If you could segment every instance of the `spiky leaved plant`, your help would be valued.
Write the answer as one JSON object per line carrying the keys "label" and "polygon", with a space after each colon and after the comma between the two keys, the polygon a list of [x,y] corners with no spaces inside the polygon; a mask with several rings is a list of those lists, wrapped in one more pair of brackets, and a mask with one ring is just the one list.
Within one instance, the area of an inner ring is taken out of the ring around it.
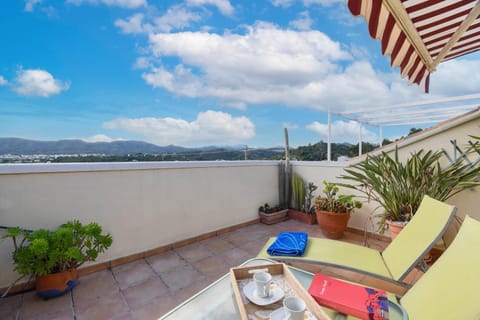
{"label": "spiky leaved plant", "polygon": [[386,228],[386,221],[409,221],[418,208],[423,197],[427,195],[443,202],[463,190],[479,185],[480,166],[474,166],[460,158],[446,167],[441,167],[440,160],[444,153],[440,151],[435,152],[421,150],[413,152],[405,162],[399,161],[398,147],[392,156],[385,152],[377,155],[367,155],[366,159],[345,169],[346,173],[338,177],[353,182],[349,184],[341,184],[342,186],[356,190],[362,193],[364,198],[376,201],[384,211],[379,214],[379,231],[383,232]]}

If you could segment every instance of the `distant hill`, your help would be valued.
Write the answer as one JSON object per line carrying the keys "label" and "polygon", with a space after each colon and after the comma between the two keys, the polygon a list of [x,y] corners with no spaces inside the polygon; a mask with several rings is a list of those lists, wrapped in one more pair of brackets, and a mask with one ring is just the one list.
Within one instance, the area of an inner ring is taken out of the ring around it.
{"label": "distant hill", "polygon": [[161,146],[139,141],[124,141],[102,142],[86,142],[82,140],[75,140],[41,141],[16,138],[0,138],[0,154],[27,155],[43,154],[47,155],[62,154],[97,154],[120,155],[140,153],[155,154],[184,152],[191,149],[173,145],[165,146]]}

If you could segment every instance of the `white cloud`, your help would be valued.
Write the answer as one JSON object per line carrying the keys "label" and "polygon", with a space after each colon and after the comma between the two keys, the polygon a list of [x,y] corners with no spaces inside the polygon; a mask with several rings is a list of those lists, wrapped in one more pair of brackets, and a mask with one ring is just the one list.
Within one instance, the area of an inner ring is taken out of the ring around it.
{"label": "white cloud", "polygon": [[341,44],[332,40],[321,32],[316,30],[302,31],[286,30],[265,22],[260,22],[247,28],[246,32],[237,34],[229,32],[222,35],[213,33],[199,32],[157,33],[149,36],[151,56],[159,61],[163,58],[172,57],[178,58],[179,62],[175,67],[159,63],[152,64],[142,75],[143,79],[154,87],[164,89],[174,94],[197,98],[211,98],[226,106],[244,106],[248,104],[281,104],[298,107],[306,107],[322,110],[333,108],[338,112],[354,108],[387,105],[400,101],[410,101],[423,95],[414,85],[410,87],[399,76],[397,71],[387,74],[376,72],[368,61],[353,60],[350,53],[342,48]]}
{"label": "white cloud", "polygon": [[144,16],[143,14],[139,13],[131,16],[127,19],[126,20],[122,19],[117,19],[114,24],[121,29],[123,33],[130,34],[148,32],[142,24]]}
{"label": "white cloud", "polygon": [[[353,121],[333,121],[331,127],[331,135],[332,142],[347,142],[355,144],[359,142],[359,135],[360,123]],[[306,128],[319,134],[320,138],[326,140],[328,137],[328,124],[323,124],[316,121],[306,126]],[[362,141],[365,141],[373,143],[378,143],[378,139],[377,135],[373,132],[368,130],[364,127],[362,127]]]}
{"label": "white cloud", "polygon": [[480,70],[480,60],[462,59],[455,59],[442,63],[437,67],[437,71],[432,73],[430,77],[430,87],[432,92],[442,92],[447,96],[458,95],[458,92],[471,93],[478,93],[480,90],[480,73],[476,70]]}
{"label": "white cloud", "polygon": [[305,30],[310,30],[312,25],[314,21],[311,18],[308,11],[304,11],[299,13],[299,18],[290,22],[289,25],[294,28],[298,30],[307,31]]}
{"label": "white cloud", "polygon": [[129,34],[147,33],[156,32],[170,32],[173,30],[180,30],[191,26],[192,22],[197,22],[201,20],[201,16],[197,13],[190,10],[183,5],[176,5],[171,7],[162,15],[151,20],[151,22],[147,22],[145,16],[140,13],[135,14],[125,19],[117,19],[114,24],[124,33]]}
{"label": "white cloud", "polygon": [[281,7],[286,8],[291,6],[296,0],[272,0],[270,1],[274,6],[279,7]]}
{"label": "white cloud", "polygon": [[111,138],[106,135],[102,134],[98,134],[81,140],[83,140],[86,142],[109,142],[121,140],[123,139],[115,139]]}
{"label": "white cloud", "polygon": [[66,82],[56,79],[48,72],[44,70],[38,69],[29,69],[27,70],[19,70],[16,77],[15,82],[14,91],[21,95],[28,96],[33,96],[48,97],[52,95],[59,94],[61,91],[68,90],[70,84]]}
{"label": "white cloud", "polygon": [[103,4],[109,6],[114,6],[131,9],[136,8],[147,6],[147,1],[145,0],[67,0],[67,3],[71,3],[77,5],[81,5],[85,3],[94,5]]}
{"label": "white cloud", "polygon": [[343,3],[346,1],[342,0],[303,0],[303,4],[306,6],[314,5],[316,4],[324,6],[330,6],[336,3]]}
{"label": "white cloud", "polygon": [[34,7],[38,4],[42,2],[44,0],[26,0],[25,3],[24,11],[28,12],[32,12],[34,11]]}
{"label": "white cloud", "polygon": [[[314,5],[316,4],[324,6],[330,6],[336,3],[341,3],[345,1],[343,0],[306,0],[300,1],[300,0],[297,2],[301,2],[306,6]],[[279,7],[287,8],[294,4],[298,0],[270,0],[270,1],[274,6]]]}
{"label": "white cloud", "polygon": [[183,119],[173,118],[146,118],[128,119],[124,118],[116,119],[104,123],[104,127],[108,129],[123,129],[135,133],[144,135],[146,141],[160,145],[171,144],[189,145],[208,144],[225,144],[240,143],[255,136],[255,128],[252,122],[247,118],[243,116],[239,117],[234,117],[227,113],[209,110],[204,112],[200,112],[195,120],[190,122]]}
{"label": "white cloud", "polygon": [[168,32],[175,29],[183,29],[190,26],[191,22],[197,22],[201,20],[201,16],[198,14],[189,10],[181,5],[176,5],[169,8],[164,15],[155,19],[154,21],[155,25],[155,31]]}
{"label": "white cloud", "polygon": [[8,82],[4,77],[0,75],[0,86],[6,85]]}
{"label": "white cloud", "polygon": [[229,0],[186,0],[187,4],[193,6],[199,6],[212,5],[218,8],[219,11],[223,14],[228,16],[232,15],[234,11],[234,7],[231,4]]}

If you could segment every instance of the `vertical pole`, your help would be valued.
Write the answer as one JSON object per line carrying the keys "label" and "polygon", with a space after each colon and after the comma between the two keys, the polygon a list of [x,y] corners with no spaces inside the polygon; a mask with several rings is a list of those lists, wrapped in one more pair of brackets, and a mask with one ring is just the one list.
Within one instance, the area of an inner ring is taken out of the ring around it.
{"label": "vertical pole", "polygon": [[362,123],[360,123],[359,130],[359,146],[358,148],[359,152],[359,156],[363,155],[362,154]]}
{"label": "vertical pole", "polygon": [[379,130],[379,146],[382,147],[383,145],[383,137],[382,128],[380,125]]}
{"label": "vertical pole", "polygon": [[245,145],[244,154],[244,160],[247,160],[247,157],[248,145]]}
{"label": "vertical pole", "polygon": [[285,138],[285,168],[284,173],[285,171],[284,178],[284,190],[285,197],[284,202],[285,200],[285,205],[289,206],[290,196],[289,198],[290,192],[290,184],[289,159],[289,143],[288,130],[285,126],[284,130]]}
{"label": "vertical pole", "polygon": [[328,114],[328,132],[327,149],[327,161],[331,162],[331,113],[329,109]]}

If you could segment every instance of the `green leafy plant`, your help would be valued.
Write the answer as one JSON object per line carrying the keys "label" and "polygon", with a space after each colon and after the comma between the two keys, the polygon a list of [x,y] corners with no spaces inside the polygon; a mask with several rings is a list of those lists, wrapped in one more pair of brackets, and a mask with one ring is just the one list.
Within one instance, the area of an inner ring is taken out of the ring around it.
{"label": "green leafy plant", "polygon": [[42,229],[31,231],[24,230],[19,227],[9,228],[4,238],[10,238],[13,240],[14,250],[12,255],[14,263],[14,270],[18,272],[21,276],[29,276],[34,277],[59,272],[67,271],[73,268],[77,268],[87,261],[94,261],[97,257],[111,246],[112,242],[112,238],[110,234],[102,234],[102,228],[96,223],[90,223],[86,225],[82,225],[78,220],[73,220],[62,225],[57,229],[53,231]]}
{"label": "green leafy plant", "polygon": [[312,205],[312,199],[314,198],[313,193],[318,187],[311,181],[306,185],[304,180],[301,176],[296,173],[292,173],[292,180],[293,202],[294,206],[293,207],[295,210],[309,214],[314,214],[314,208]]}
{"label": "green leafy plant", "polygon": [[331,212],[336,213],[343,213],[352,212],[356,208],[362,208],[362,202],[353,199],[354,195],[342,195],[344,194],[337,195],[339,188],[336,184],[323,180],[324,187],[323,192],[326,196],[318,196],[315,200],[315,209],[318,210]]}
{"label": "green leafy plant", "polygon": [[444,153],[440,151],[435,152],[421,150],[411,153],[410,157],[404,162],[400,161],[397,148],[392,156],[384,152],[378,155],[369,156],[363,161],[345,169],[346,174],[342,174],[339,178],[351,181],[355,184],[341,184],[342,186],[356,190],[363,193],[363,197],[378,202],[383,211],[379,216],[379,231],[383,232],[386,228],[386,220],[407,222],[412,218],[425,194],[440,201],[445,201],[454,195],[466,189],[479,185],[478,176],[480,172],[480,166],[473,166],[462,158],[443,168],[440,164],[440,160]]}
{"label": "green leafy plant", "polygon": [[280,211],[286,209],[283,205],[279,205],[271,206],[267,203],[266,203],[262,206],[260,206],[258,210],[261,212],[268,214]]}

